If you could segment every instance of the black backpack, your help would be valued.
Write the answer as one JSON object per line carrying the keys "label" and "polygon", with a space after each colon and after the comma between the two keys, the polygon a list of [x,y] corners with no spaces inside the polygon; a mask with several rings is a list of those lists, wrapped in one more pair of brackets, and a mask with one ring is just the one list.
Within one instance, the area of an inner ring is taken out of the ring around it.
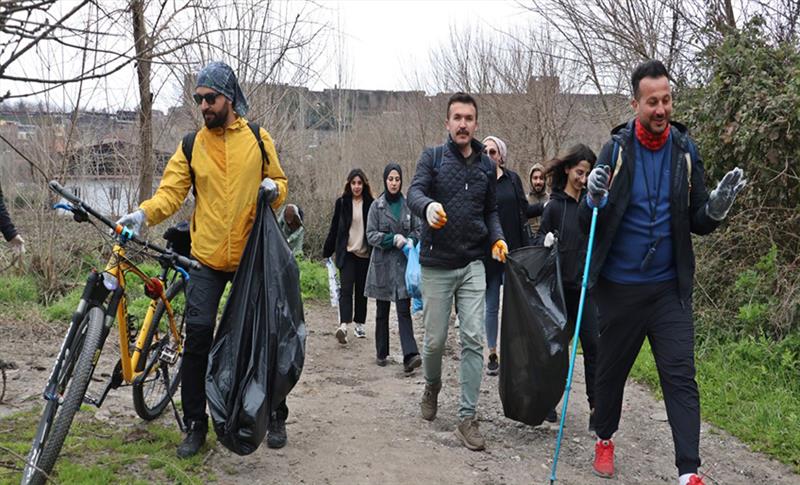
{"label": "black backpack", "polygon": [[[195,180],[195,174],[192,168],[191,162],[192,158],[193,148],[197,132],[193,131],[184,135],[182,142],[182,150],[188,164],[192,185],[192,192],[196,200],[197,194]],[[259,146],[262,156],[262,172],[265,165],[269,166],[269,159],[260,135],[260,127],[258,124],[251,122],[247,122],[248,126],[253,134]]]}

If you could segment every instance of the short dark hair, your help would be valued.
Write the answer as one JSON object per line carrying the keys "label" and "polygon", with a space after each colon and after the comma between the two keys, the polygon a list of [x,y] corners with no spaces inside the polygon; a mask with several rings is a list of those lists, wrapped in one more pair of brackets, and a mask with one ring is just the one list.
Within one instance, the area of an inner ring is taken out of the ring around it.
{"label": "short dark hair", "polygon": [[450,97],[447,104],[446,119],[449,119],[449,111],[452,104],[457,103],[471,104],[475,107],[476,115],[476,120],[478,116],[478,109],[476,100],[469,94],[462,92],[457,92]]}
{"label": "short dark hair", "polygon": [[582,161],[587,161],[591,169],[596,162],[596,155],[589,147],[583,144],[576,144],[569,149],[566,153],[561,156],[555,158],[548,163],[548,167],[545,174],[549,179],[550,187],[557,189],[564,189],[568,179],[565,169],[569,169],[577,165]]}
{"label": "short dark hair", "polygon": [[666,77],[670,79],[669,73],[663,63],[658,60],[648,60],[638,65],[634,71],[631,78],[632,90],[634,99],[638,99],[640,94],[639,87],[640,82],[644,77],[655,78]]}

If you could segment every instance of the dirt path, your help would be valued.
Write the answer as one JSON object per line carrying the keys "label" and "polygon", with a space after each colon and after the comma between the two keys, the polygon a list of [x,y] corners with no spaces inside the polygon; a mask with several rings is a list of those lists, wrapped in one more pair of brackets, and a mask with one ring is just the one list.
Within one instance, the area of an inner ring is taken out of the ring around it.
{"label": "dirt path", "polygon": [[[430,424],[419,417],[418,401],[424,386],[420,369],[412,376],[403,375],[396,327],[392,336],[392,364],[384,368],[374,365],[373,325],[368,325],[367,339],[351,339],[347,346],[339,346],[332,334],[337,317],[335,309],[317,304],[307,304],[306,315],[309,331],[306,366],[301,381],[289,397],[288,446],[280,451],[262,447],[249,457],[238,457],[218,445],[208,458],[220,483],[265,484],[354,484],[437,483],[460,484],[548,484],[557,426],[528,427],[503,417],[495,378],[484,377],[479,406],[480,427],[487,440],[486,452],[472,452],[463,447],[452,433],[457,421],[458,373],[455,333],[451,330],[438,418]],[[591,475],[594,438],[587,432],[588,412],[583,393],[582,365],[576,365],[576,375],[558,471],[558,483],[581,485],[646,484],[677,484],[670,430],[664,419],[663,403],[655,401],[644,387],[629,382],[626,393],[621,430],[616,434],[618,476],[608,481]],[[800,477],[785,466],[754,452],[726,433],[704,424],[701,436],[701,451],[708,484],[800,484]],[[7,396],[14,396],[7,404],[0,405],[0,415],[26,407],[39,394],[61,337],[50,331],[17,325],[0,325],[0,357],[17,362],[19,370],[12,372]],[[98,414],[127,408],[133,417],[129,393],[112,393],[109,403]],[[422,336],[421,324],[415,322],[420,344]],[[373,321],[371,304],[368,322]]]}

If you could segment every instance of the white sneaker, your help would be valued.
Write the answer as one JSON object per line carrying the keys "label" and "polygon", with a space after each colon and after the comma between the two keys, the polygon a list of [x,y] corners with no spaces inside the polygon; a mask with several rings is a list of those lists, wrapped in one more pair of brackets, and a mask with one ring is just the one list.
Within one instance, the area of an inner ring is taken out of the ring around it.
{"label": "white sneaker", "polygon": [[347,342],[347,324],[345,323],[341,323],[335,333],[336,338],[339,342],[341,344],[346,344]]}
{"label": "white sneaker", "polygon": [[356,323],[355,326],[354,333],[355,337],[360,338],[364,338],[366,337],[366,333],[364,328],[364,324],[360,323]]}

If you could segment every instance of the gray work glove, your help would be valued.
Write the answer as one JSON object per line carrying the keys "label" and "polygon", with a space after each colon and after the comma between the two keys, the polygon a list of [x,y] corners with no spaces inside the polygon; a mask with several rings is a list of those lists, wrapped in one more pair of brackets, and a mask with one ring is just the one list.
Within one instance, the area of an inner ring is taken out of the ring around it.
{"label": "gray work glove", "polygon": [[276,183],[270,178],[266,176],[262,181],[260,185],[260,190],[264,190],[268,202],[271,203],[277,199],[279,194],[279,189]]}
{"label": "gray work glove", "polygon": [[407,238],[400,234],[395,234],[393,238],[393,243],[395,247],[402,250],[402,248],[406,245],[408,241]]}
{"label": "gray work glove", "polygon": [[23,239],[18,233],[16,236],[7,242],[10,246],[12,250],[17,258],[21,258],[25,253],[25,244]]}
{"label": "gray work glove", "polygon": [[711,193],[706,208],[706,214],[711,218],[717,221],[722,221],[727,215],[734,202],[737,195],[745,186],[747,182],[743,177],[743,172],[738,166],[725,175],[716,188]]}
{"label": "gray work glove", "polygon": [[610,167],[606,165],[597,165],[590,173],[587,182],[587,186],[588,194],[591,199],[592,205],[599,208],[604,205],[604,199],[607,197],[610,178]]}
{"label": "gray work glove", "polygon": [[146,225],[146,216],[143,210],[137,208],[137,210],[122,217],[116,223],[117,225],[121,225],[128,228],[135,234],[140,234],[142,227]]}

